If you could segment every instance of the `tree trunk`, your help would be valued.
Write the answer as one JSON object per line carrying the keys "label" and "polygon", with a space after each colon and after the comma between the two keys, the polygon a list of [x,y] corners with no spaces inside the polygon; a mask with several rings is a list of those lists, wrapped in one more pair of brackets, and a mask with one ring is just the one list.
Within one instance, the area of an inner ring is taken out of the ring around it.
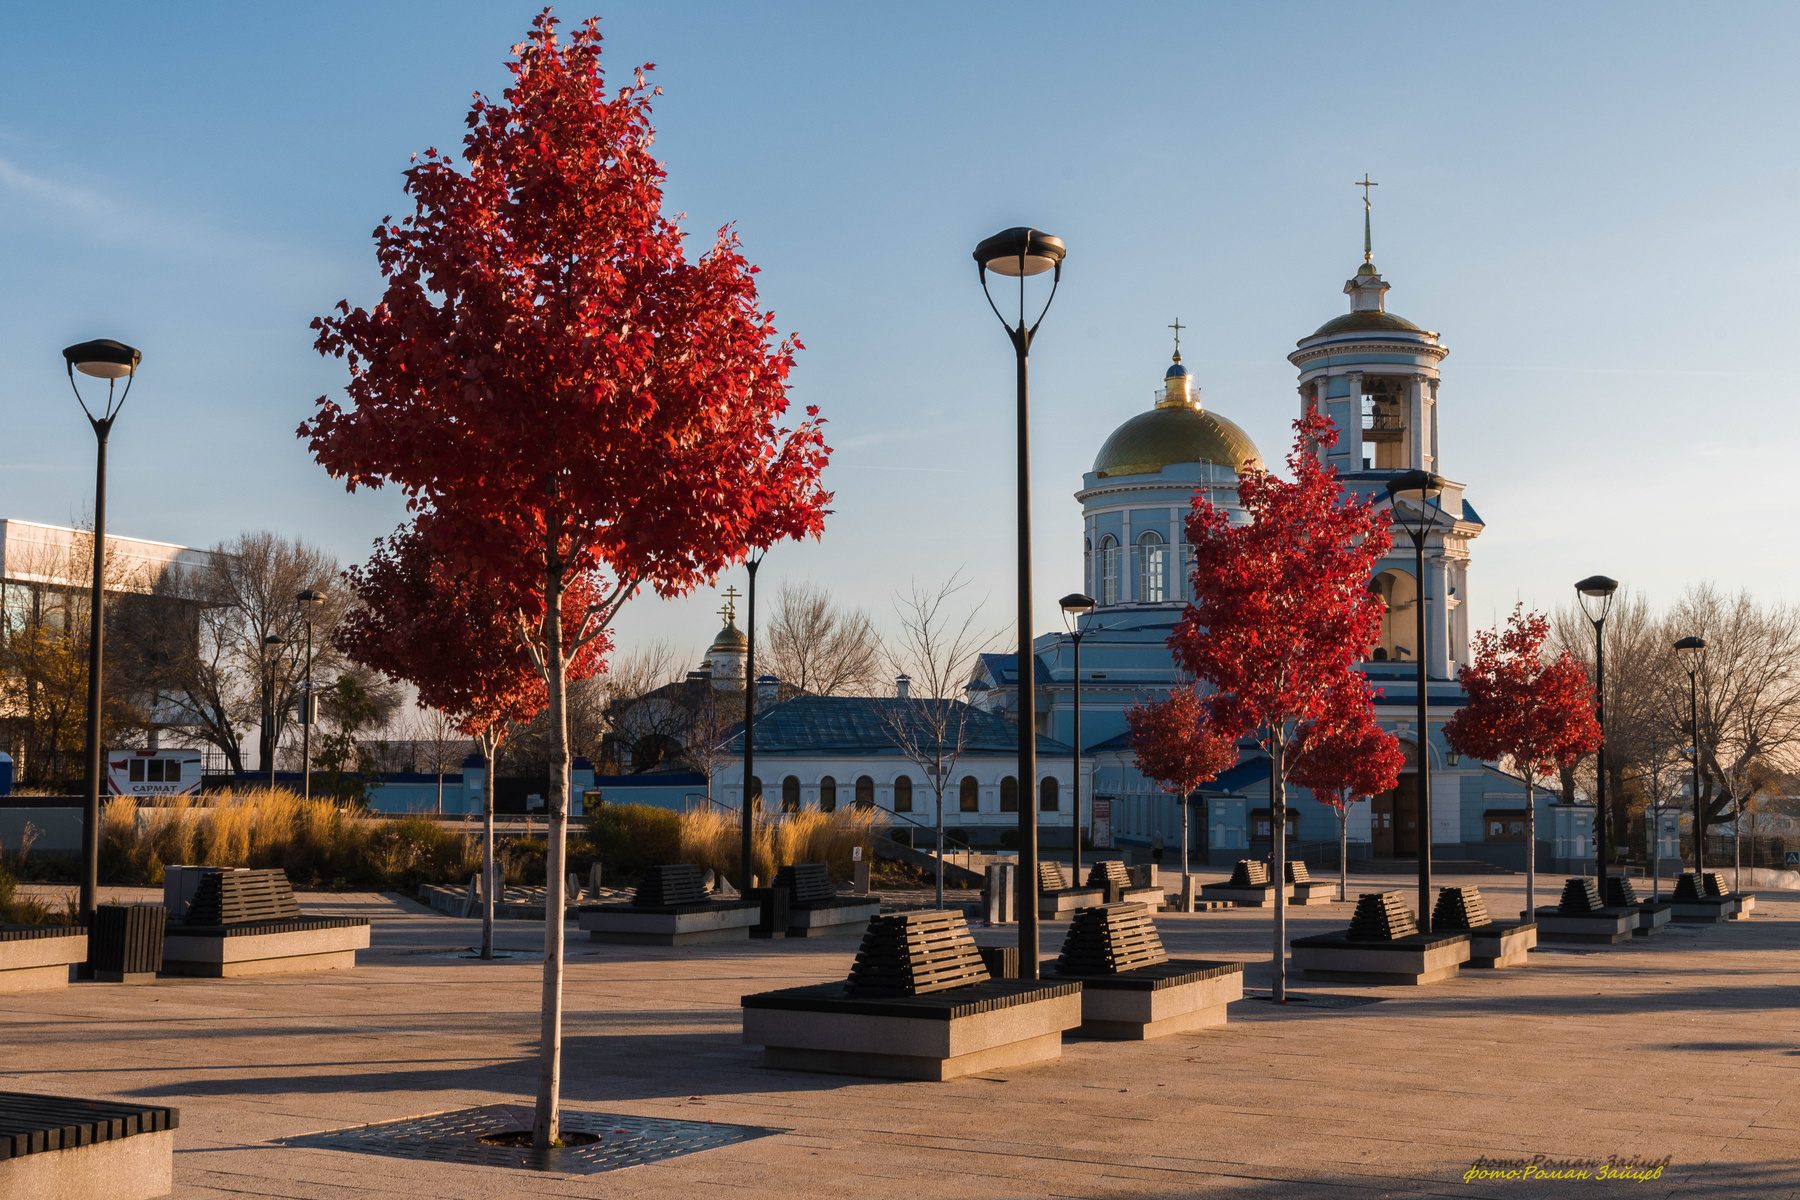
{"label": "tree trunk", "polygon": [[1522,920],[1530,922],[1535,920],[1535,808],[1533,780],[1529,769],[1526,773],[1527,793],[1527,813],[1525,825],[1526,841],[1526,902]]}
{"label": "tree trunk", "polygon": [[437,815],[443,816],[443,785],[444,775],[441,761],[440,760],[437,777]]}
{"label": "tree trunk", "polygon": [[1181,809],[1182,876],[1183,880],[1181,894],[1183,901],[1182,911],[1187,912],[1186,902],[1191,893],[1189,882],[1190,866],[1189,843],[1190,839],[1189,828],[1189,809],[1186,793],[1176,796]]}
{"label": "tree trunk", "polygon": [[1284,747],[1278,735],[1272,741],[1270,786],[1272,851],[1271,881],[1275,886],[1273,977],[1271,1000],[1278,1004],[1286,1004],[1285,954],[1286,950],[1285,925],[1285,804]]}
{"label": "tree trunk", "polygon": [[501,740],[498,736],[489,733],[482,736],[482,747],[486,761],[483,784],[483,852],[482,879],[482,935],[481,956],[482,960],[491,960],[494,955],[493,943],[496,908],[495,803],[496,794],[497,752]]}
{"label": "tree trunk", "polygon": [[[566,686],[561,614],[563,583],[559,564],[547,565],[544,628],[544,660],[550,720],[544,955],[538,1089],[533,1135],[534,1148],[545,1149],[559,1139],[560,1059],[562,1044],[562,978],[565,906],[565,844],[570,763],[567,739]],[[552,556],[556,551],[556,539],[551,538]]]}
{"label": "tree trunk", "polygon": [[1345,803],[1339,806],[1340,826],[1340,903],[1347,902],[1348,893],[1347,882],[1347,818],[1348,798]]}

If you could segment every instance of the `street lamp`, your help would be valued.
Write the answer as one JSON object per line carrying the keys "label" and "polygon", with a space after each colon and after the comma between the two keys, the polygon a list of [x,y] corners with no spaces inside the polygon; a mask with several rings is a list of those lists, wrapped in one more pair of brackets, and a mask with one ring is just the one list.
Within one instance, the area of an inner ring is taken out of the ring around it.
{"label": "street lamp", "polygon": [[1672,644],[1678,660],[1690,677],[1690,733],[1693,741],[1690,748],[1691,786],[1694,808],[1694,827],[1695,875],[1697,880],[1703,869],[1703,843],[1704,829],[1698,773],[1699,743],[1697,715],[1697,672],[1703,664],[1707,642],[1698,636],[1687,636]]}
{"label": "street lamp", "polygon": [[[312,680],[313,648],[313,629],[315,617],[326,601],[326,593],[313,589],[306,589],[296,594],[296,601],[305,622],[306,632],[305,688],[301,704],[303,735],[303,799],[310,801],[310,752],[311,732],[316,721],[317,709]],[[440,773],[440,809],[442,777]]]}
{"label": "street lamp", "polygon": [[268,634],[262,639],[264,662],[264,683],[265,745],[267,749],[267,759],[266,763],[269,785],[272,791],[275,784],[275,752],[278,728],[276,718],[274,688],[274,660],[279,654],[281,648],[287,644],[286,640],[274,634]]}
{"label": "street lamp", "polygon": [[[1037,892],[1037,822],[1034,670],[1032,648],[1028,364],[1030,345],[1055,295],[1066,250],[1062,240],[1028,227],[1013,227],[981,241],[973,253],[980,280],[991,307],[1006,329],[1016,355],[1017,525],[1017,651],[1019,835],[1020,979],[1039,979],[1039,938]],[[988,287],[988,272],[1019,279],[1019,315],[1016,327],[1001,314]],[[1026,324],[1024,278],[1052,271],[1053,287],[1035,322]]]}
{"label": "street lamp", "polygon": [[[739,887],[742,896],[748,900],[752,879],[754,808],[761,795],[753,796],[754,759],[753,736],[756,702],[755,637],[755,600],[757,571],[767,548],[753,558],[745,558],[748,574],[747,597],[747,645],[745,671],[744,730],[744,758],[741,817],[741,862]],[[766,886],[774,886],[772,878]]]}
{"label": "street lamp", "polygon": [[1596,753],[1596,848],[1600,893],[1603,904],[1607,902],[1607,878],[1609,869],[1610,845],[1609,821],[1606,806],[1606,767],[1604,693],[1604,622],[1618,585],[1617,580],[1595,574],[1575,584],[1582,609],[1594,626],[1596,650],[1596,716],[1601,732],[1600,745]]}
{"label": "street lamp", "polygon": [[1073,642],[1073,696],[1072,761],[1073,765],[1072,860],[1073,873],[1071,887],[1082,887],[1080,860],[1081,758],[1081,699],[1080,644],[1087,631],[1082,629],[1080,619],[1094,611],[1096,604],[1094,599],[1082,593],[1071,593],[1058,601]]}
{"label": "street lamp", "polygon": [[[1394,517],[1411,539],[1415,550],[1416,610],[1415,651],[1419,739],[1417,761],[1418,889],[1417,924],[1420,932],[1431,933],[1431,847],[1430,738],[1428,717],[1424,550],[1426,536],[1435,526],[1441,511],[1442,478],[1434,473],[1415,469],[1399,473],[1388,481],[1386,487]],[[1410,506],[1405,511],[1400,508],[1402,500]]]}
{"label": "street lamp", "polygon": [[[99,801],[103,754],[101,743],[102,675],[104,641],[103,573],[104,563],[106,458],[108,435],[128,394],[142,356],[138,350],[108,338],[71,345],[62,351],[72,389],[97,438],[97,457],[90,612],[86,730],[87,769],[82,844],[83,868],[79,899],[80,922],[91,924],[97,892]],[[76,370],[89,377],[107,380],[108,392],[102,415],[97,417],[84,400],[73,377]],[[127,379],[124,389],[115,395],[117,378]]]}

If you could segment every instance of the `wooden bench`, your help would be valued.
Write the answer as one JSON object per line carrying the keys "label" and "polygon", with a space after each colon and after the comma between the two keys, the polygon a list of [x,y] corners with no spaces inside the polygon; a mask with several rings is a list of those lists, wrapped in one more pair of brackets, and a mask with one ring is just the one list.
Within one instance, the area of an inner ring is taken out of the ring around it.
{"label": "wooden bench", "polygon": [[1244,859],[1235,863],[1231,878],[1225,883],[1203,885],[1200,889],[1201,900],[1229,902],[1241,907],[1264,907],[1272,905],[1278,889],[1290,896],[1294,894],[1294,885],[1284,883],[1280,890],[1270,879],[1269,864],[1263,861]]}
{"label": "wooden bench", "polygon": [[165,929],[162,963],[163,973],[215,978],[353,968],[356,950],[369,947],[369,921],[365,918],[308,917],[300,910],[284,871],[277,869],[232,869],[168,866],[164,871],[199,872],[198,882],[190,891],[184,878],[178,881],[173,894],[189,896],[179,921],[171,919]]}
{"label": "wooden bench", "polygon": [[923,911],[881,915],[871,919],[847,980],[742,996],[744,1043],[764,1046],[764,1066],[850,1075],[940,1080],[1060,1058],[1063,1031],[1081,1024],[1080,983],[993,979],[959,912]]}
{"label": "wooden bench", "polygon": [[697,864],[669,864],[644,868],[631,902],[581,905],[577,911],[578,928],[587,931],[592,941],[613,944],[660,945],[686,945],[725,941],[747,941],[762,912],[759,900],[752,897],[713,901],[706,891],[702,870]]}
{"label": "wooden bench", "polygon": [[1638,926],[1640,914],[1636,907],[1608,907],[1603,898],[1598,880],[1590,877],[1567,878],[1559,903],[1554,907],[1540,907],[1535,914],[1541,942],[1614,944],[1630,939]]}
{"label": "wooden bench", "polygon": [[1635,936],[1648,936],[1669,922],[1673,914],[1673,904],[1668,901],[1658,901],[1638,896],[1634,885],[1628,877],[1608,875],[1607,879],[1606,898],[1607,907],[1633,909],[1638,911],[1638,920],[1633,932]]}
{"label": "wooden bench", "polygon": [[0,1196],[22,1200],[35,1197],[103,1197],[107,1200],[148,1200],[172,1192],[173,1131],[179,1124],[179,1108],[12,1092],[0,1092]]}
{"label": "wooden bench", "polygon": [[1160,909],[1168,899],[1160,886],[1140,886],[1133,883],[1129,867],[1121,860],[1102,860],[1092,864],[1086,884],[1088,889],[1099,889],[1103,894],[1104,903],[1130,903],[1147,904],[1154,910]]}
{"label": "wooden bench", "polygon": [[1458,976],[1461,964],[1471,959],[1470,934],[1465,930],[1436,930],[1428,935],[1418,931],[1415,915],[1401,892],[1365,893],[1360,896],[1348,930],[1292,940],[1293,964],[1307,979],[1384,984],[1426,985]]}
{"label": "wooden bench", "polygon": [[1063,865],[1059,863],[1040,859],[1037,865],[1039,919],[1054,920],[1066,919],[1080,908],[1105,902],[1106,897],[1105,889],[1095,887],[1074,887]]}
{"label": "wooden bench", "polygon": [[1680,923],[1721,923],[1738,917],[1748,909],[1744,898],[1726,892],[1718,872],[1704,872],[1699,875],[1685,871],[1677,880],[1671,903],[1673,921]]}
{"label": "wooden bench", "polygon": [[839,896],[830,880],[827,864],[822,863],[788,865],[778,870],[773,887],[788,891],[787,936],[791,938],[842,936],[862,936],[869,920],[880,913],[880,896]]}
{"label": "wooden bench", "polygon": [[1076,1032],[1085,1036],[1109,1039],[1144,1040],[1226,1023],[1227,1004],[1242,997],[1243,963],[1208,960],[1170,960],[1162,944],[1149,909],[1141,904],[1120,902],[1086,908],[1076,912],[1053,970],[1054,978],[1080,982],[1082,1023]]}
{"label": "wooden bench", "polygon": [[1433,929],[1446,931],[1461,930],[1470,934],[1470,955],[1467,966],[1483,968],[1498,968],[1522,965],[1526,962],[1529,950],[1536,945],[1537,926],[1534,922],[1496,922],[1490,917],[1478,888],[1471,886],[1441,888],[1433,912]]}
{"label": "wooden bench", "polygon": [[0,925],[0,994],[65,987],[70,983],[71,966],[88,961],[88,931],[84,926]]}
{"label": "wooden bench", "polygon": [[1335,881],[1316,880],[1311,877],[1307,864],[1303,861],[1288,861],[1285,865],[1286,882],[1290,886],[1293,902],[1298,905],[1309,905],[1331,903],[1335,902],[1338,885]]}

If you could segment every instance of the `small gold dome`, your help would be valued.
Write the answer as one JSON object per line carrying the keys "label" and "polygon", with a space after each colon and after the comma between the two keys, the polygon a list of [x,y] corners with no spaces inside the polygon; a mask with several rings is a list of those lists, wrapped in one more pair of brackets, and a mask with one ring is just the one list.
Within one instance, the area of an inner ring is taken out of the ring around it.
{"label": "small gold dome", "polygon": [[1167,466],[1190,463],[1211,462],[1229,466],[1235,471],[1262,466],[1261,457],[1249,436],[1229,420],[1190,404],[1165,404],[1132,418],[1119,427],[1102,446],[1093,469],[1100,478],[1159,473]]}
{"label": "small gold dome", "polygon": [[747,637],[732,623],[728,623],[719,633],[709,648],[709,652],[724,651],[733,651],[742,652],[747,651],[748,646]]}

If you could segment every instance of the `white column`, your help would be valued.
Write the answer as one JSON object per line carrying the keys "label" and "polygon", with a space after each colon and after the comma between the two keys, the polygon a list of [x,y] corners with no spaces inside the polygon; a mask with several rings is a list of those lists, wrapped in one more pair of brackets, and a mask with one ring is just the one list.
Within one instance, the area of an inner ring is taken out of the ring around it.
{"label": "white column", "polygon": [[1424,379],[1423,384],[1430,410],[1430,450],[1432,458],[1432,470],[1442,473],[1437,465],[1440,461],[1439,457],[1438,384],[1438,380]]}
{"label": "white column", "polygon": [[1429,590],[1430,602],[1427,607],[1427,672],[1429,677],[1440,678],[1447,674],[1448,643],[1446,618],[1448,614],[1448,589],[1451,576],[1448,561],[1441,557],[1425,561],[1430,585]]}

